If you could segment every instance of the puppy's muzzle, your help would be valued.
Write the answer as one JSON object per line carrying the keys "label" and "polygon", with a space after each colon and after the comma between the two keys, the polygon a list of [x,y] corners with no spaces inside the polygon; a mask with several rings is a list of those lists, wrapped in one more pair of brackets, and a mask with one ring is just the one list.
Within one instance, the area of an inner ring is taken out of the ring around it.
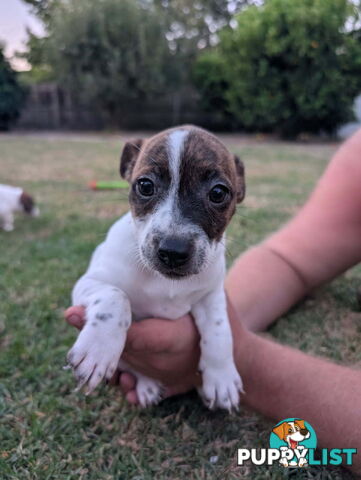
{"label": "puppy's muzzle", "polygon": [[193,248],[192,244],[189,240],[181,238],[175,237],[166,237],[160,241],[157,254],[158,254],[158,258],[162,264],[168,268],[173,269],[178,268],[185,265],[190,259],[192,255]]}

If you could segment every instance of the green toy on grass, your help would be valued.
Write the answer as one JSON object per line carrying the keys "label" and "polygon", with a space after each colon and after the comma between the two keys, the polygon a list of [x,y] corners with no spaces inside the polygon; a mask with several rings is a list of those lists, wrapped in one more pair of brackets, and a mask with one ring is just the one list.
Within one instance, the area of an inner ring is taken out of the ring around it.
{"label": "green toy on grass", "polygon": [[119,180],[121,181],[93,181],[89,183],[89,187],[93,190],[107,190],[120,189],[124,189],[129,187],[129,184],[125,181]]}

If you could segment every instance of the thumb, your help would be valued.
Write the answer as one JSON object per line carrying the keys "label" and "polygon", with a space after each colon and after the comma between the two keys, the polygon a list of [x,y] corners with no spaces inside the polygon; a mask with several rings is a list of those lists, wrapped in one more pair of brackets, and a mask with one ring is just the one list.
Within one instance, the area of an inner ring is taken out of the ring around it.
{"label": "thumb", "polygon": [[140,322],[131,324],[127,334],[127,339],[125,347],[125,352],[130,353],[135,353],[139,351],[153,353],[167,352],[172,351],[178,340],[178,327],[175,322],[162,319],[147,319]]}
{"label": "thumb", "polygon": [[85,308],[82,306],[73,306],[69,308],[68,308],[64,313],[65,320],[71,325],[76,327],[76,328],[80,329],[84,326],[85,320]]}

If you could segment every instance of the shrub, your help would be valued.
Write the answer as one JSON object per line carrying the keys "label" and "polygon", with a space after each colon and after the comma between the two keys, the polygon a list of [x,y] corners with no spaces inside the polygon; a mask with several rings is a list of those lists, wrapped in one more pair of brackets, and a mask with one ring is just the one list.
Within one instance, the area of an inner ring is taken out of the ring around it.
{"label": "shrub", "polygon": [[[200,57],[196,68],[198,85],[203,94],[209,94],[209,84],[224,85],[223,93],[217,88],[217,98],[222,97],[226,109],[240,125],[250,130],[278,131],[287,136],[293,136],[300,132],[333,132],[337,126],[351,118],[353,99],[361,89],[361,44],[357,31],[345,28],[346,22],[350,27],[357,18],[357,8],[348,0],[268,0],[262,7],[251,6],[236,17],[237,24],[234,29],[228,28],[222,32],[217,50],[211,58],[208,53]],[[222,64],[222,75],[218,66]]]}

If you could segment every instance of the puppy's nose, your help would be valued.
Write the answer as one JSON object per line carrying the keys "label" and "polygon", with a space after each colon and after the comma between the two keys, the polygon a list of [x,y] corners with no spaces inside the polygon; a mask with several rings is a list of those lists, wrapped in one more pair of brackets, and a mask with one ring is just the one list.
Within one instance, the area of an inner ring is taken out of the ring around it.
{"label": "puppy's nose", "polygon": [[306,428],[302,429],[301,428],[300,433],[304,436],[306,436],[308,433],[308,429]]}
{"label": "puppy's nose", "polygon": [[191,253],[191,245],[188,240],[182,239],[175,237],[169,237],[160,241],[158,252],[158,257],[161,262],[168,267],[173,268],[179,267],[185,264],[189,260]]}

